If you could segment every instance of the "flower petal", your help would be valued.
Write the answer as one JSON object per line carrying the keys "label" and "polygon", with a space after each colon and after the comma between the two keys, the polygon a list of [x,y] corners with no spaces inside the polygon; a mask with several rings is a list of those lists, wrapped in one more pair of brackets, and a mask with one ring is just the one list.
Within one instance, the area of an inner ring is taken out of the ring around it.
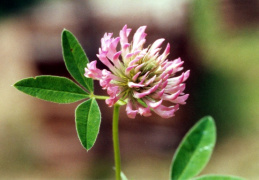
{"label": "flower petal", "polygon": [[153,76],[153,77],[149,79],[145,84],[144,82],[145,86],[151,85],[149,84],[153,83],[156,78],[156,75]]}
{"label": "flower petal", "polygon": [[152,98],[156,99],[160,99],[164,93],[165,91],[164,87],[161,91],[157,92],[154,92],[156,93],[152,95]]}
{"label": "flower petal", "polygon": [[180,104],[186,104],[185,100],[186,102],[187,98],[188,100],[189,94],[186,94],[182,96],[178,96],[175,100],[170,100],[170,102]]}
{"label": "flower petal", "polygon": [[175,100],[180,94],[181,92],[179,89],[178,91],[174,93],[169,95],[165,94],[162,96],[162,99],[166,100],[171,101]]}
{"label": "flower petal", "polygon": [[101,78],[101,70],[97,68],[96,69],[96,65],[97,61],[95,60],[87,64],[87,68],[85,68],[85,73],[84,75],[89,78],[92,78],[98,80]]}
{"label": "flower petal", "polygon": [[146,117],[151,116],[152,115],[149,107],[145,107],[147,108],[141,106],[140,104],[138,108],[138,113],[143,116]]}
{"label": "flower petal", "polygon": [[132,49],[134,50],[139,48],[139,46],[144,44],[145,42],[145,38],[147,34],[144,32],[146,28],[146,26],[141,26],[136,32],[133,37],[133,44]]}
{"label": "flower petal", "polygon": [[149,50],[151,56],[155,55],[160,49],[161,48],[159,48],[164,41],[166,39],[161,38],[161,39],[156,40],[152,45]]}
{"label": "flower petal", "polygon": [[159,86],[159,84],[156,85],[151,88],[147,90],[142,91],[141,93],[134,91],[134,97],[137,98],[142,98],[150,94],[155,91],[156,91]]}
{"label": "flower petal", "polygon": [[111,86],[107,88],[107,93],[111,96],[109,97],[113,97],[114,98],[120,91],[118,86]]}
{"label": "flower petal", "polygon": [[127,25],[125,25],[120,32],[120,42],[122,46],[127,43],[128,43],[128,37],[131,31],[131,29],[129,29],[128,30]]}
{"label": "flower petal", "polygon": [[119,100],[118,97],[113,97],[115,98],[110,98],[105,100],[106,104],[110,107],[111,107]]}
{"label": "flower petal", "polygon": [[184,77],[183,82],[187,80],[190,74],[190,70],[188,70],[184,73]]}
{"label": "flower petal", "polygon": [[133,110],[132,107],[132,102],[129,100],[126,106],[126,110],[128,117],[134,119],[135,118],[138,111],[139,110]]}
{"label": "flower petal", "polygon": [[152,108],[156,108],[162,104],[163,100],[162,99],[159,101],[153,101],[146,99],[144,99],[145,103],[150,107]]}
{"label": "flower petal", "polygon": [[168,107],[161,105],[157,108],[155,109],[153,109],[153,111],[163,118],[169,118],[174,116],[175,110],[176,112],[179,108],[179,105],[177,104],[174,106]]}
{"label": "flower petal", "polygon": [[144,87],[145,85],[137,83],[132,82],[128,82],[128,86],[131,88],[135,88]]}
{"label": "flower petal", "polygon": [[141,71],[140,71],[136,73],[132,78],[133,81],[136,81],[138,77],[141,73]]}
{"label": "flower petal", "polygon": [[125,70],[125,74],[128,75],[129,75],[130,71],[138,65],[132,65],[134,66],[127,67]]}
{"label": "flower petal", "polygon": [[160,63],[161,63],[166,59],[170,52],[170,44],[168,43],[165,49],[165,50],[162,55],[158,57],[159,64]]}
{"label": "flower petal", "polygon": [[178,85],[183,82],[184,78],[184,74],[183,72],[180,76],[168,79],[168,86],[172,86],[170,87]]}
{"label": "flower petal", "polygon": [[182,93],[183,92],[185,88],[185,84],[180,84],[177,86],[172,87],[168,88],[170,87],[166,88],[165,89],[165,93],[172,94],[178,91],[179,89]]}

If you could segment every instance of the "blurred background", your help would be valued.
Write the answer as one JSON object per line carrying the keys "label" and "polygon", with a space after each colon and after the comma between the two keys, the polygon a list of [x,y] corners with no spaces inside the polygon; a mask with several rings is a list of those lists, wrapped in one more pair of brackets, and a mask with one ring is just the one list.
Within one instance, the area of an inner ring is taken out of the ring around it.
{"label": "blurred background", "polygon": [[[162,0],[158,1],[136,0],[128,0],[124,1],[116,0],[79,0],[75,1],[69,0],[9,0],[1,2],[0,9],[0,51],[1,63],[0,92],[1,96],[0,107],[0,179],[112,179],[114,175],[114,169],[111,130],[112,109],[107,107],[103,101],[98,101],[101,107],[102,117],[101,129],[95,145],[88,153],[82,148],[76,134],[74,119],[74,110],[79,103],[67,105],[60,105],[42,101],[19,92],[11,85],[23,78],[44,74],[70,77],[66,70],[62,59],[61,40],[61,33],[64,28],[68,29],[77,37],[87,53],[89,60],[95,60],[101,38],[105,32],[114,32],[115,37],[126,23],[135,31],[140,25],[147,25],[147,41],[146,46],[159,38],[165,38],[172,46],[169,58],[174,59],[180,56],[185,62],[184,67],[191,70],[191,75],[187,82],[187,88],[185,92],[190,94],[187,104],[181,107],[174,118],[168,119],[162,119],[155,115],[149,118],[138,117],[134,119],[128,119],[125,114],[125,109],[121,107],[120,124],[120,141],[122,161],[122,169],[129,179],[147,179],[151,180],[168,179],[169,175],[169,169],[175,149],[186,132],[197,120],[206,115],[211,115],[216,119],[218,137],[216,147],[208,166],[202,173],[227,174],[242,176],[248,179],[259,179],[259,76],[259,0],[221,0],[217,1],[199,0]],[[96,94],[106,94],[95,82]],[[99,62],[98,67],[104,67]]]}

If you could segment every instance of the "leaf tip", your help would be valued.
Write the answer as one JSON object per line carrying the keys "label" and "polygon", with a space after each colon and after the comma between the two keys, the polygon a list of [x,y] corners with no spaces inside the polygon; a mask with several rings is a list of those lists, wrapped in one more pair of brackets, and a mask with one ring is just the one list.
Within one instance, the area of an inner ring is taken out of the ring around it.
{"label": "leaf tip", "polygon": [[15,87],[16,89],[20,81],[19,81],[17,82],[12,85],[11,86]]}
{"label": "leaf tip", "polygon": [[92,147],[87,147],[86,149],[88,153]]}
{"label": "leaf tip", "polygon": [[62,32],[62,36],[67,35],[68,34],[73,35],[70,31],[64,28]]}
{"label": "leaf tip", "polygon": [[206,116],[205,116],[200,120],[204,121],[208,121],[207,122],[215,124],[214,118],[212,116],[208,115]]}
{"label": "leaf tip", "polygon": [[208,118],[210,120],[214,120],[212,116],[208,115],[204,117]]}
{"label": "leaf tip", "polygon": [[63,34],[68,31],[65,27],[62,31],[62,35]]}
{"label": "leaf tip", "polygon": [[68,30],[64,28],[61,34],[61,39],[63,43],[64,39],[68,38],[67,37],[67,34],[70,32]]}

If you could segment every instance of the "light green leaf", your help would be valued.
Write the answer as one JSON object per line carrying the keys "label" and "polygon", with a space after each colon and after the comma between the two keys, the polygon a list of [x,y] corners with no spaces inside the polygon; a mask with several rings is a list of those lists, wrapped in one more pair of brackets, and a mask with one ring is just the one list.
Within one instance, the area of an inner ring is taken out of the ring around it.
{"label": "light green leaf", "polygon": [[85,71],[84,70],[86,66],[89,62],[87,57],[83,49],[80,44],[76,38],[72,33],[67,30],[63,30],[62,35],[62,42],[63,56],[65,63],[67,69],[73,78],[84,87],[91,92],[93,92],[93,80],[84,76]]}
{"label": "light green leaf", "polygon": [[24,79],[23,79],[14,84],[14,87],[23,92],[30,95],[40,99],[57,103],[72,103],[89,97],[88,93],[83,90],[77,85],[72,81],[64,77],[54,76],[38,76],[34,78],[32,77]]}
{"label": "light green leaf", "polygon": [[83,147],[84,147],[88,150],[91,149],[95,142],[99,131],[101,119],[101,115],[99,107],[95,99],[90,99],[80,104],[76,109],[76,128],[78,136]]}
{"label": "light green leaf", "polygon": [[200,173],[205,166],[209,160],[215,145],[216,137],[216,130],[213,118],[208,116],[203,118],[197,123],[191,129],[185,136],[177,149],[173,159],[170,174],[171,180],[185,180],[195,176]]}
{"label": "light green leaf", "polygon": [[121,171],[120,176],[121,174],[121,180],[128,180],[125,174]]}
{"label": "light green leaf", "polygon": [[246,180],[243,178],[234,176],[222,175],[206,175],[198,177],[191,179],[194,180]]}

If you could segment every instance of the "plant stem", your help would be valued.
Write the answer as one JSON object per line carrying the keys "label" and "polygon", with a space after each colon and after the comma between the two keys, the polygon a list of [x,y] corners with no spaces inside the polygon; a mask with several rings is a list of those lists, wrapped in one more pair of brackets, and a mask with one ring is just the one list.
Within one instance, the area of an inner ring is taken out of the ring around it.
{"label": "plant stem", "polygon": [[120,105],[116,104],[114,105],[113,116],[113,129],[112,127],[113,134],[113,138],[114,154],[115,166],[115,170],[116,180],[121,180],[121,175],[120,177],[121,169],[120,155],[119,142],[119,132],[118,128],[119,122],[119,113]]}
{"label": "plant stem", "polygon": [[105,100],[109,98],[109,96],[104,96],[96,95],[92,95],[94,98],[102,100]]}

